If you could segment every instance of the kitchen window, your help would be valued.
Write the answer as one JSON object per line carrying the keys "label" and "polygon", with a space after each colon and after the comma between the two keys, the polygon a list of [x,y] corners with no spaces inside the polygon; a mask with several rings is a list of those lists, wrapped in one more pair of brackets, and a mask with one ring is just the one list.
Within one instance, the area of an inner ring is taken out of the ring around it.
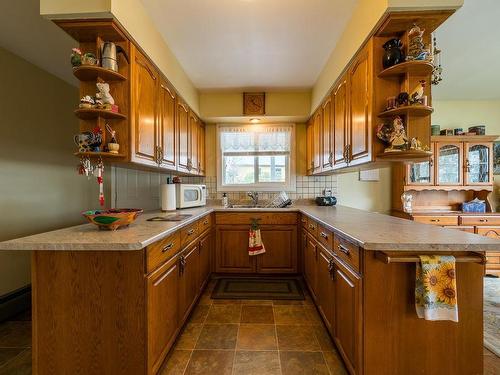
{"label": "kitchen window", "polygon": [[217,158],[218,162],[217,173],[217,187],[219,191],[241,191],[245,190],[260,191],[295,191],[295,166],[294,143],[295,125],[218,125],[217,130],[217,147],[218,153]]}

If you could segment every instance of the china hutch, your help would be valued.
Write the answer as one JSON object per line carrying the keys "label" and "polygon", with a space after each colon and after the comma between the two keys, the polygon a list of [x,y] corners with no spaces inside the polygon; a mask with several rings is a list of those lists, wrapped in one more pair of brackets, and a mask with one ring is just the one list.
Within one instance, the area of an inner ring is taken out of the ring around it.
{"label": "china hutch", "polygon": [[[489,193],[493,191],[493,142],[499,137],[495,135],[475,135],[471,136],[431,136],[431,147],[432,155],[428,161],[422,161],[411,164],[395,166],[393,170],[393,186],[392,211],[395,216],[405,217],[419,222],[438,225],[500,239],[500,212],[496,213],[498,207],[492,207],[487,198]],[[463,202],[472,201],[475,197],[487,202],[487,213],[463,213],[461,206]],[[488,253],[487,273],[500,275],[500,252],[496,253]],[[411,213],[404,212],[401,199],[401,195],[406,192],[412,196],[412,206]]]}
{"label": "china hutch", "polygon": [[[79,42],[79,47],[83,54],[89,52],[99,57],[102,42],[112,42],[123,49],[128,57],[128,61],[122,54],[118,55],[118,72],[108,70],[96,65],[82,65],[73,69],[73,73],[80,82],[80,97],[87,95],[93,96],[96,92],[96,82],[107,82],[110,86],[110,93],[118,106],[118,112],[95,108],[76,109],[75,114],[80,120],[80,132],[91,131],[97,127],[101,130],[103,139],[101,152],[75,152],[76,157],[87,157],[91,159],[101,159],[106,162],[132,164],[137,167],[173,171],[187,175],[205,175],[205,125],[183,99],[169,81],[122,27],[112,20],[101,19],[97,20],[56,20],[55,23]],[[106,129],[107,123],[116,131],[119,148],[118,153],[106,152],[105,148],[110,136]]]}

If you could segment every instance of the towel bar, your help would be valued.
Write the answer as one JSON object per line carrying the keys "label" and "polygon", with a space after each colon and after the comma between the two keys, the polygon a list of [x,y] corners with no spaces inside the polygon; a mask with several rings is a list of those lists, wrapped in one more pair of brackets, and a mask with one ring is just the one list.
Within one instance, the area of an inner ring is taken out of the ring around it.
{"label": "towel bar", "polygon": [[[420,258],[418,256],[414,256],[394,255],[396,256],[385,254],[387,253],[378,250],[375,254],[376,258],[386,264],[393,263],[407,263],[420,262]],[[473,253],[473,256],[460,256],[456,257],[456,262],[461,263],[475,263],[486,264],[486,258],[484,255],[477,253]]]}

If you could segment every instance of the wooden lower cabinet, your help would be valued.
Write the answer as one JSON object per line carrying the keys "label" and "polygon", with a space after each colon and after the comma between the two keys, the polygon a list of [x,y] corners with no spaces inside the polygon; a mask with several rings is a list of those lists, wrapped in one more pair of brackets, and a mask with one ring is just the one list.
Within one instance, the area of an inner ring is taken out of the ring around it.
{"label": "wooden lower cabinet", "polygon": [[334,262],[334,279],[335,321],[337,322],[334,332],[334,339],[337,346],[346,366],[351,373],[359,373],[360,353],[361,349],[360,345],[361,323],[361,301],[360,278],[346,268],[337,258]]}
{"label": "wooden lower cabinet", "polygon": [[199,271],[200,289],[204,288],[209,278],[211,270],[211,263],[213,243],[213,236],[210,230],[207,233],[203,235],[199,243]]}
{"label": "wooden lower cabinet", "polygon": [[178,257],[176,256],[153,273],[147,277],[147,326],[148,348],[148,373],[156,373],[163,361],[176,336],[179,327],[178,310],[172,306],[177,306],[179,286],[179,266]]}
{"label": "wooden lower cabinet", "polygon": [[196,243],[185,250],[183,254],[180,255],[179,262],[179,290],[178,309],[180,320],[184,321],[189,313],[191,307],[194,303],[199,292],[199,278],[200,268],[199,245],[200,244]]}
{"label": "wooden lower cabinet", "polygon": [[304,249],[304,276],[309,287],[309,289],[314,298],[316,297],[317,273],[317,259],[318,245],[316,241],[312,236],[308,234],[306,241],[306,246]]}
{"label": "wooden lower cabinet", "polygon": [[[219,273],[250,273],[273,274],[295,274],[299,272],[298,267],[298,251],[297,224],[275,225],[260,225],[262,239],[266,252],[262,254],[251,256],[248,253],[248,239],[250,227],[250,224],[222,224],[216,226],[215,271]],[[218,213],[217,220],[220,222],[226,222],[226,218],[231,217]],[[231,218],[235,221],[238,222],[238,218]]]}
{"label": "wooden lower cabinet", "polygon": [[326,249],[319,245],[319,251],[317,263],[317,300],[316,302],[325,324],[329,332],[334,332],[335,322],[335,288],[333,268],[333,257]]}

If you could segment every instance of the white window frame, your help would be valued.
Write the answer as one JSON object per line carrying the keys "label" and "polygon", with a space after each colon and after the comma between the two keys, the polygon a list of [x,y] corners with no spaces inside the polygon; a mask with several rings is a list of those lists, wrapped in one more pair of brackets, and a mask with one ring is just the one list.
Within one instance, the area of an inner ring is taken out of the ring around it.
{"label": "white window frame", "polygon": [[[296,191],[296,164],[295,149],[296,145],[295,138],[295,124],[261,124],[257,125],[239,124],[218,124],[216,134],[217,164],[216,170],[217,174],[217,191],[224,192],[247,191],[255,191],[266,192],[283,191],[292,192]],[[290,127],[290,152],[288,160],[289,166],[289,170],[288,179],[283,183],[276,182],[272,183],[259,183],[247,184],[229,185],[223,184],[223,176],[222,153],[220,141],[220,134],[221,130],[227,127],[241,127],[250,129],[253,127],[278,127],[282,126]]]}

